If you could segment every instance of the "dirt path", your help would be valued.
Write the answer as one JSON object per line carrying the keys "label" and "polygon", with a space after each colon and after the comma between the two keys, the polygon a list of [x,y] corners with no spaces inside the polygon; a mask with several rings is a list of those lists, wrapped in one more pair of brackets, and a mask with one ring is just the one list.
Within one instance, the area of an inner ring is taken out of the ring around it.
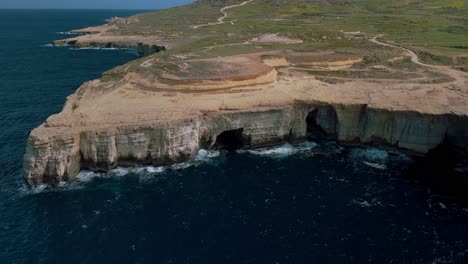
{"label": "dirt path", "polygon": [[226,11],[230,9],[243,6],[255,0],[248,0],[236,5],[227,6],[220,9],[220,12],[224,15],[217,19],[217,22],[210,23],[192,26],[191,27],[195,29],[202,27],[209,26],[224,24],[225,23],[225,19],[228,15],[228,13]]}
{"label": "dirt path", "polygon": [[382,34],[380,34],[370,39],[370,41],[376,44],[383,46],[390,47],[403,50],[408,53],[411,57],[411,61],[416,64],[427,67],[436,68],[437,68],[437,66],[426,64],[420,60],[417,54],[413,51],[409,49],[399,46],[389,44],[385,42],[382,42],[378,40],[376,40],[384,35]]}
{"label": "dirt path", "polygon": [[413,63],[426,67],[430,68],[439,72],[447,75],[454,79],[455,79],[454,83],[462,87],[467,87],[468,78],[468,74],[461,71],[455,70],[448,66],[440,66],[427,64],[421,61],[416,53],[410,49],[380,41],[377,39],[383,36],[383,34],[380,34],[370,39],[371,42],[382,46],[394,48],[402,50],[409,54]]}

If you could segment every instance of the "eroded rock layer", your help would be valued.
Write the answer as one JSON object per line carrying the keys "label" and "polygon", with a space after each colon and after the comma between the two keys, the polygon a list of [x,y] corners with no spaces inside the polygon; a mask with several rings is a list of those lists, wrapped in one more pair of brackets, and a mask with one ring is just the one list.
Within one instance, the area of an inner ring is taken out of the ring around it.
{"label": "eroded rock layer", "polygon": [[[55,183],[72,179],[83,169],[102,171],[108,171],[118,166],[147,165],[165,165],[183,161],[194,157],[200,148],[213,148],[217,138],[222,132],[240,129],[248,141],[248,145],[252,148],[278,144],[282,142],[304,140],[307,135],[307,127],[313,122],[330,135],[335,135],[339,141],[372,144],[384,144],[424,153],[446,141],[461,149],[467,149],[468,125],[468,118],[451,114],[441,115],[424,114],[408,111],[389,111],[384,109],[370,108],[366,105],[331,105],[298,101],[291,105],[278,108],[260,108],[238,111],[225,111],[200,115],[192,118],[162,122],[147,122],[140,124],[85,128],[81,129],[67,128],[52,134],[42,133],[51,129],[43,126],[35,130],[30,136],[24,165],[27,182],[32,186],[44,183]],[[315,110],[323,113],[311,120],[306,117]],[[322,114],[331,110],[337,115]]]}
{"label": "eroded rock layer", "polygon": [[[340,51],[329,50],[309,51],[282,48],[274,49],[278,45],[299,45],[303,42],[272,34],[263,37],[270,48],[258,52],[260,35],[256,42],[252,41],[202,47],[200,51],[177,54],[155,54],[118,67],[105,73],[102,78],[85,83],[69,98],[62,112],[48,118],[46,122],[30,134],[24,162],[24,176],[31,186],[71,180],[83,169],[108,171],[118,166],[149,165],[165,165],[191,159],[201,149],[217,148],[223,145],[229,149],[245,146],[253,148],[278,144],[288,141],[299,141],[322,134],[341,142],[382,145],[400,148],[424,154],[443,143],[468,153],[468,73],[444,66],[434,66],[422,63],[414,52],[381,42],[375,37],[369,42],[382,58],[363,57],[362,50]],[[73,44],[77,47],[106,45],[138,48],[143,56],[163,49],[158,38],[149,36],[127,36],[109,35],[112,25],[101,28],[83,30],[92,34],[57,42]]]}

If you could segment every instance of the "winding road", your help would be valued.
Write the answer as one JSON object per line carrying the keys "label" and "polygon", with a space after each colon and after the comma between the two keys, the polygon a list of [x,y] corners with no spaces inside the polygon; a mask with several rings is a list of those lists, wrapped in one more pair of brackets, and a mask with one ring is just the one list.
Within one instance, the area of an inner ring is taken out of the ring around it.
{"label": "winding road", "polygon": [[451,77],[456,80],[453,82],[456,83],[462,87],[467,87],[467,82],[468,74],[458,70],[453,69],[448,66],[443,66],[433,65],[427,64],[421,61],[416,53],[410,49],[380,41],[377,39],[383,36],[383,34],[380,34],[370,39],[371,42],[382,46],[389,47],[402,50],[409,54],[413,63],[426,67],[436,70]]}
{"label": "winding road", "polygon": [[379,41],[378,38],[379,38],[385,35],[381,34],[370,39],[370,41],[376,44],[383,46],[390,47],[403,50],[407,52],[410,55],[411,59],[412,62],[419,65],[433,68],[438,66],[426,64],[420,60],[417,54],[413,51],[409,49],[399,46],[388,44],[389,43]]}
{"label": "winding road", "polygon": [[225,23],[225,18],[227,18],[228,14],[226,11],[230,9],[243,6],[249,3],[255,1],[253,0],[248,0],[236,5],[227,6],[220,9],[220,12],[224,15],[217,19],[217,22],[210,23],[192,26],[191,27],[195,29],[202,27],[209,26],[211,26],[223,24]]}

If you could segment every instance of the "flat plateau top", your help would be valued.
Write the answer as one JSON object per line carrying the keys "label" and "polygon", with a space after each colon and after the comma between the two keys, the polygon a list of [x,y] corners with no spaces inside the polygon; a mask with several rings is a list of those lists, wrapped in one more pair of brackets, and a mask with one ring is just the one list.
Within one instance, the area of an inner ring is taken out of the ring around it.
{"label": "flat plateau top", "polygon": [[[355,104],[397,111],[413,111],[432,114],[450,113],[468,116],[468,54],[463,47],[467,37],[462,31],[466,29],[467,6],[445,6],[439,1],[425,1],[421,3],[406,3],[407,6],[395,7],[396,1],[381,2],[381,6],[372,5],[369,0],[353,3],[325,4],[321,1],[311,1],[301,4],[297,1],[254,1],[200,1],[190,5],[122,19],[114,19],[106,25],[75,31],[87,34],[55,43],[58,44],[73,43],[80,46],[104,46],[114,44],[134,46],[137,41],[150,45],[167,45],[169,50],[141,58],[106,72],[101,79],[88,82],[70,97],[62,113],[50,117],[45,124],[47,128],[94,126],[162,120],[180,119],[198,115],[208,111],[224,111],[287,106],[296,101],[315,101],[333,104]],[[426,32],[432,21],[440,26],[461,27],[460,31],[452,31],[443,37],[438,33]],[[407,18],[419,23],[424,15],[427,25],[401,26],[401,19]],[[453,18],[445,22],[447,13]],[[403,35],[402,27],[409,31]]]}

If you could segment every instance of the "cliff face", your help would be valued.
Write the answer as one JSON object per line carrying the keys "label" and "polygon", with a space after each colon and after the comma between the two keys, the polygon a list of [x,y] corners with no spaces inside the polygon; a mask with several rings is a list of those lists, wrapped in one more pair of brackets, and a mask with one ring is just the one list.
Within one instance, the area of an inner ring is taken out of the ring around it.
{"label": "cliff face", "polygon": [[365,105],[329,105],[321,103],[297,102],[290,106],[278,108],[258,108],[250,110],[217,112],[203,114],[195,118],[170,121],[118,126],[89,128],[83,130],[67,129],[55,135],[43,133],[50,128],[42,126],[33,131],[29,139],[24,163],[25,177],[28,183],[33,186],[44,183],[54,183],[73,179],[81,169],[108,171],[118,166],[145,165],[165,165],[183,161],[194,157],[200,148],[216,148],[217,139],[223,132],[237,130],[241,131],[243,137],[247,139],[246,144],[253,148],[263,146],[279,144],[286,141],[304,140],[311,127],[319,128],[329,135],[335,135],[339,141],[372,144],[385,144],[421,153],[425,153],[446,141],[459,148],[467,150],[468,118],[454,115],[433,115],[414,112],[394,111],[372,108]]}
{"label": "cliff face", "polygon": [[81,169],[88,169],[100,171],[107,171],[119,165],[128,166],[139,164],[146,165],[152,164],[164,165],[183,161],[194,157],[200,148],[214,148],[217,136],[223,132],[238,129],[243,129],[243,134],[249,137],[248,145],[255,147],[279,143],[291,136],[292,128],[292,136],[304,139],[306,134],[305,121],[301,122],[303,112],[291,108],[218,113],[211,115],[202,115],[197,118],[167,122],[159,122],[125,126],[109,127],[80,131],[72,129],[63,132],[57,135],[40,136],[47,127],[42,126],[33,131],[30,136],[24,162],[25,177],[28,183],[33,186],[43,183],[52,183],[69,180],[76,176]]}
{"label": "cliff face", "polygon": [[[184,37],[184,48],[180,48],[180,54],[174,51],[148,56],[106,72],[103,78],[85,83],[69,98],[62,112],[52,116],[41,126],[31,132],[24,161],[24,172],[27,182],[32,186],[71,180],[83,169],[108,171],[118,166],[147,165],[165,165],[191,159],[201,149],[223,148],[232,149],[244,146],[253,148],[324,136],[343,142],[392,146],[424,154],[443,143],[468,152],[468,74],[448,67],[426,65],[420,62],[415,54],[403,49],[372,39],[374,52],[382,56],[369,61],[361,57],[369,51],[349,52],[327,50],[315,51],[295,46],[303,43],[283,36],[263,32],[255,38],[236,43],[218,45],[212,41],[199,43],[190,49],[187,44],[201,36],[176,34],[171,37]],[[127,35],[111,34],[110,29],[116,29],[114,24],[101,28],[84,30],[93,34],[55,42],[56,45],[69,44],[79,47],[85,46],[102,47],[132,47],[144,56],[162,50],[170,41],[150,34]],[[402,59],[409,55],[415,65]],[[395,56],[402,60],[393,66]],[[261,39],[268,48],[260,47]],[[226,34],[231,38],[237,34]]]}

